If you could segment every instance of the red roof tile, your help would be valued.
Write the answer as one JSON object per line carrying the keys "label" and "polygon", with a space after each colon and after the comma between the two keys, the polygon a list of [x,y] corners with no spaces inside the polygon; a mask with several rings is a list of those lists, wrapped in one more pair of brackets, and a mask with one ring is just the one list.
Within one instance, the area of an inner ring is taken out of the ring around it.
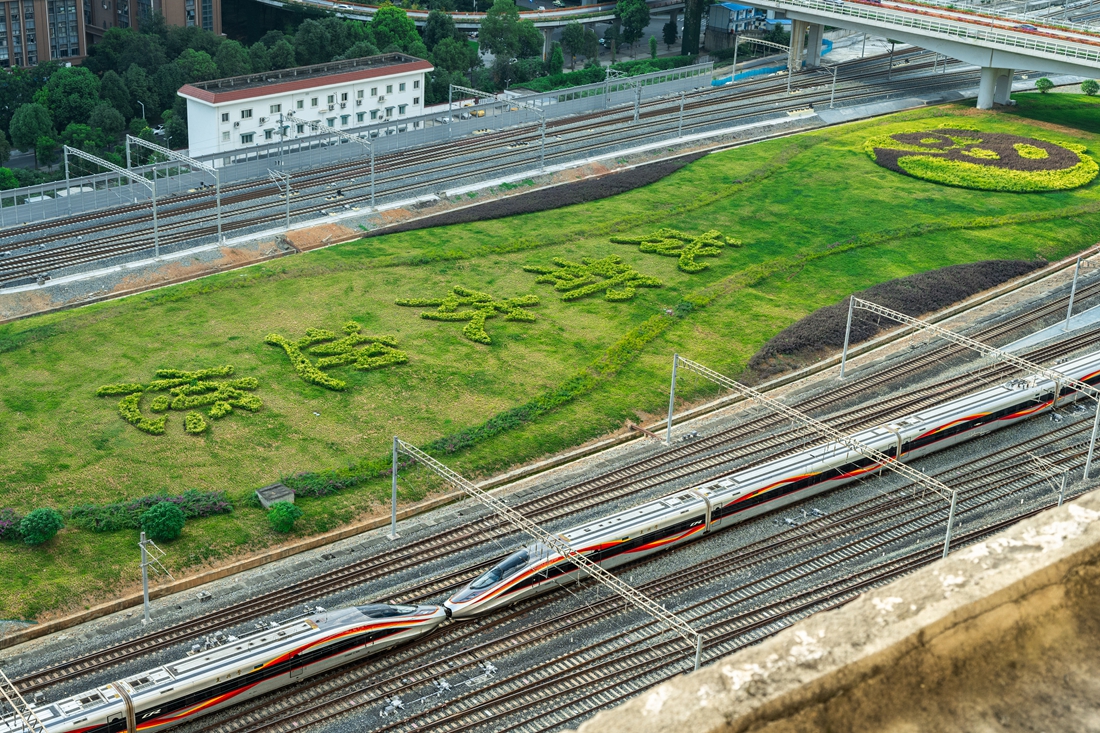
{"label": "red roof tile", "polygon": [[317,76],[243,89],[212,92],[187,84],[178,90],[179,95],[216,105],[223,103],[288,93],[331,85],[346,83],[393,75],[418,71],[428,72],[435,68],[428,61],[418,60],[411,63],[399,64],[376,68],[360,69],[328,76]]}

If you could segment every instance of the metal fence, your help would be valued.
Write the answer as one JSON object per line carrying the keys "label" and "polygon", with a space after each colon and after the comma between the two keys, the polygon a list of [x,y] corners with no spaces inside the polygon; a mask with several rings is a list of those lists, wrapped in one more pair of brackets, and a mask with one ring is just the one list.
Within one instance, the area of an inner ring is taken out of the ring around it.
{"label": "metal fence", "polygon": [[[430,145],[538,122],[538,115],[522,105],[493,98],[474,104],[472,100],[457,100],[451,112],[387,120],[368,125],[341,127],[341,131],[369,139],[375,147],[375,156],[414,150]],[[114,173],[95,173],[59,181],[0,192],[0,230],[27,223],[115,209],[121,206],[147,201],[151,195],[145,187],[135,187]],[[713,63],[705,63],[522,97],[524,103],[540,107],[548,119],[598,113],[609,108],[710,85]],[[196,160],[218,167],[222,186],[267,179],[267,169],[297,171],[334,166],[363,158],[362,148],[334,135],[321,134],[281,140],[230,154],[196,156]],[[132,168],[156,182],[157,197],[168,205],[173,197],[214,183],[211,175],[171,160]],[[401,167],[418,164],[414,156]],[[432,160],[425,160],[422,165],[431,166]]]}

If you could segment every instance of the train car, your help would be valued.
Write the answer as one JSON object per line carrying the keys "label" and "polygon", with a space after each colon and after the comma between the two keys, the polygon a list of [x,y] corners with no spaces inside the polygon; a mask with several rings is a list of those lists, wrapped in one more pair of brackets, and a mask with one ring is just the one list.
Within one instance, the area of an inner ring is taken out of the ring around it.
{"label": "train car", "polygon": [[[559,533],[572,549],[608,569],[672,548],[714,531],[844,485],[884,468],[878,463],[837,443],[821,445],[762,463]],[[912,460],[1076,401],[1077,391],[1034,374],[952,400],[881,426],[864,430],[851,437],[895,460]],[[582,577],[586,573],[540,542],[517,551],[468,584],[444,604],[450,616],[458,619],[478,616]],[[1058,372],[1089,384],[1100,383],[1100,352],[1062,363]]]}
{"label": "train car", "polygon": [[[436,605],[412,606],[374,604],[308,614],[239,638],[219,635],[209,643],[195,646],[183,659],[49,704],[34,704],[30,706],[47,733],[143,733],[165,729],[428,634],[447,618],[444,609]],[[28,733],[19,717],[0,718],[0,733]]]}

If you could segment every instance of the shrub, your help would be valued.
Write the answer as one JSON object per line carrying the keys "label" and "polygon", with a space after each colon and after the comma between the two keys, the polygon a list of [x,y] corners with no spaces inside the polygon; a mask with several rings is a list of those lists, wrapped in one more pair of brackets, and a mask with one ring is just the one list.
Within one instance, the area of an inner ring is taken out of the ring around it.
{"label": "shrub", "polygon": [[53,509],[44,508],[34,510],[24,517],[19,524],[19,532],[26,544],[34,546],[43,544],[53,538],[64,525],[63,519],[60,513]]}
{"label": "shrub", "polygon": [[139,392],[124,397],[119,403],[118,410],[121,417],[141,431],[154,435],[164,435],[166,418],[162,417],[154,419],[145,418],[141,413],[139,405],[143,393]]}
{"label": "shrub", "polygon": [[22,519],[12,508],[0,509],[0,541],[7,540],[12,540],[19,537],[19,526]]}
{"label": "shrub", "polygon": [[158,542],[167,542],[177,539],[181,533],[186,521],[183,511],[175,504],[168,502],[160,502],[155,504],[142,514],[140,520],[142,529],[148,537]]}
{"label": "shrub", "polygon": [[1042,77],[1036,80],[1035,85],[1036,89],[1041,93],[1045,94],[1055,87],[1050,78]]}
{"label": "shrub", "polygon": [[289,533],[293,528],[295,523],[303,514],[302,510],[292,503],[285,501],[280,501],[271,505],[268,512],[268,519],[274,531],[281,533]]}
{"label": "shrub", "polygon": [[96,532],[107,532],[127,529],[131,530],[140,529],[142,513],[158,503],[167,502],[179,507],[188,520],[233,512],[233,507],[224,492],[205,492],[194,490],[189,490],[177,495],[157,494],[140,498],[127,502],[120,502],[103,505],[83,505],[75,507],[69,512],[69,518],[78,527]]}
{"label": "shrub", "polygon": [[1089,96],[1093,96],[1100,92],[1100,84],[1095,80],[1089,79],[1083,81],[1080,86],[1083,93]]}

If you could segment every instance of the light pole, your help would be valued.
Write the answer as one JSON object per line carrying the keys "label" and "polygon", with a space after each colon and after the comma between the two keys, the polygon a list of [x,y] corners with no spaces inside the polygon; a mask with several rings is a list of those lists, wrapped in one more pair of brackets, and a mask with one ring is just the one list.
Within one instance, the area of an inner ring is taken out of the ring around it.
{"label": "light pole", "polygon": [[146,119],[145,109],[144,105],[140,100],[136,100],[139,105],[141,106],[142,110],[142,116],[143,120]]}

